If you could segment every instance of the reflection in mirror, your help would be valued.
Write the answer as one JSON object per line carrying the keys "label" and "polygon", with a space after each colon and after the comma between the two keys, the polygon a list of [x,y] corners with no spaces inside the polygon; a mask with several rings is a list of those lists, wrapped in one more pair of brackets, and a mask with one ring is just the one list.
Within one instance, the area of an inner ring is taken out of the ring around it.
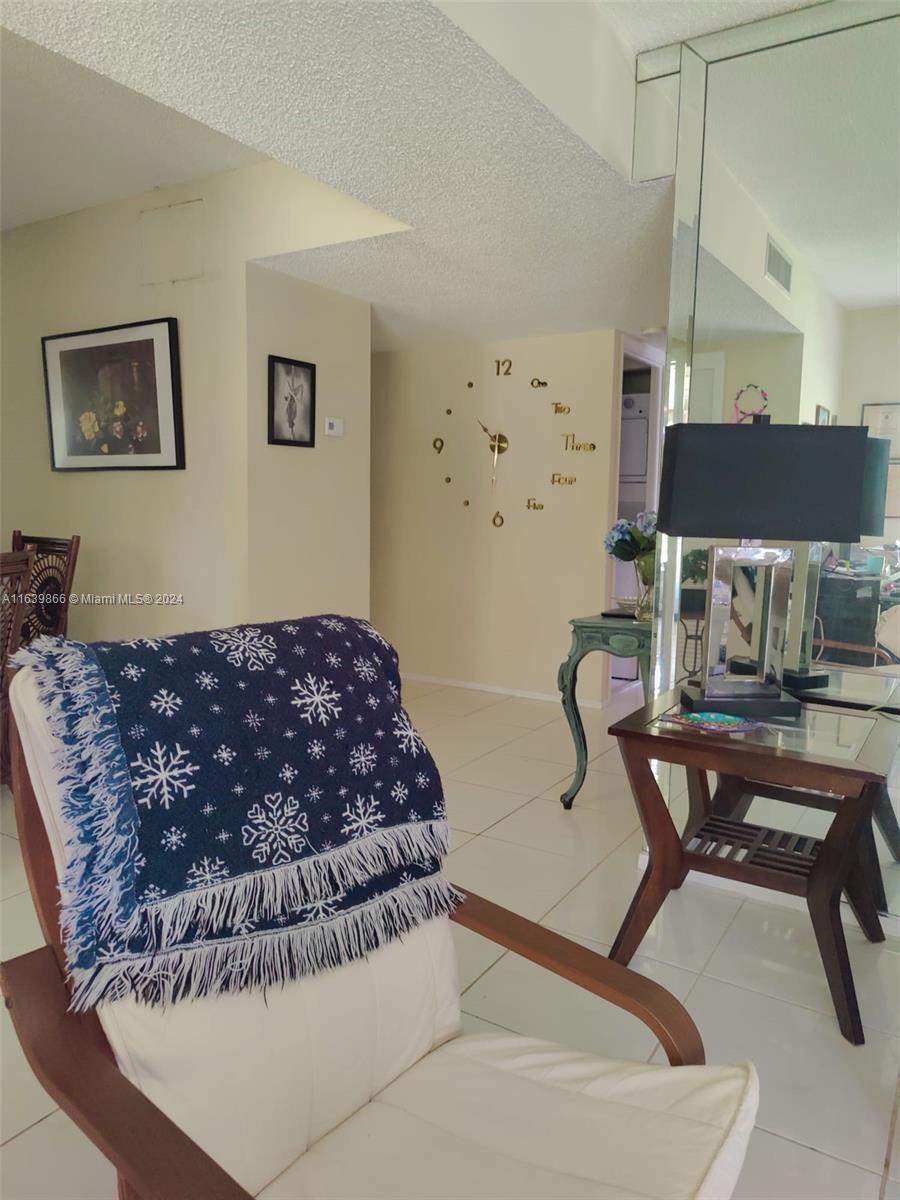
{"label": "reflection in mirror", "polygon": [[[895,133],[900,103],[900,20],[889,20],[710,64],[708,77],[689,419],[742,421],[763,408],[775,422],[858,424],[874,401],[900,400],[900,151]],[[820,570],[800,571],[795,581],[789,664],[808,668],[812,662],[881,669],[900,663],[900,637],[890,611],[900,598],[893,595],[898,553],[888,548],[900,537],[900,524],[889,505],[884,533],[869,546],[825,546]],[[873,414],[885,428],[884,408]]]}
{"label": "reflection in mirror", "polygon": [[[686,77],[683,48],[671,305],[669,420],[744,422],[762,408],[775,423],[869,425],[873,433],[893,439],[884,532],[857,545],[796,545],[787,664],[828,671],[828,694],[865,705],[900,709],[900,145],[895,134],[900,111],[900,17],[718,60]],[[666,683],[697,676],[701,670],[708,541],[664,539],[667,577],[659,595],[661,613],[659,651],[670,672]],[[900,914],[900,866],[884,872],[890,910]],[[800,809],[785,805],[783,829],[806,819]],[[743,636],[731,621],[727,657]],[[700,163],[700,189],[691,205],[691,187]],[[883,840],[878,842],[883,861],[892,860]]]}

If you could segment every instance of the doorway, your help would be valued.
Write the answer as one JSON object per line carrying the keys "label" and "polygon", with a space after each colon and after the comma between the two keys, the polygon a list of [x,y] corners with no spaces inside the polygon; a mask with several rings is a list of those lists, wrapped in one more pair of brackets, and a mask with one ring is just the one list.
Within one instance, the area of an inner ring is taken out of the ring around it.
{"label": "doorway", "polygon": [[[665,359],[664,353],[654,347],[626,338],[622,369],[622,394],[619,429],[617,517],[632,520],[641,512],[655,509],[658,496],[662,369]],[[637,596],[637,585],[633,564],[614,560],[613,597],[625,599]],[[611,663],[611,691],[615,691],[637,680],[639,676],[637,659],[612,658]]]}

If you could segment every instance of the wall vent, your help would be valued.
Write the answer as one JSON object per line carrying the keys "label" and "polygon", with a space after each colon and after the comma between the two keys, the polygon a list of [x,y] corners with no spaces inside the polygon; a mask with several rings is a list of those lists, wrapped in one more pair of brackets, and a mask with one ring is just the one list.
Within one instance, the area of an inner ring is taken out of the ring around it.
{"label": "wall vent", "polygon": [[792,263],[767,234],[765,275],[782,289],[786,294],[791,295]]}

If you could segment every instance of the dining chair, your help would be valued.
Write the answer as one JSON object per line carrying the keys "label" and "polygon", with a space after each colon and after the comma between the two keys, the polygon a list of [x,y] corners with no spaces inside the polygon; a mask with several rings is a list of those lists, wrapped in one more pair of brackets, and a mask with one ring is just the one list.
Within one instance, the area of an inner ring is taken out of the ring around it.
{"label": "dining chair", "polygon": [[15,553],[30,549],[34,552],[31,588],[36,600],[26,615],[22,632],[22,643],[27,644],[39,635],[66,636],[69,602],[80,545],[80,536],[76,534],[68,538],[59,538],[25,535],[18,529],[12,534],[12,548]]}

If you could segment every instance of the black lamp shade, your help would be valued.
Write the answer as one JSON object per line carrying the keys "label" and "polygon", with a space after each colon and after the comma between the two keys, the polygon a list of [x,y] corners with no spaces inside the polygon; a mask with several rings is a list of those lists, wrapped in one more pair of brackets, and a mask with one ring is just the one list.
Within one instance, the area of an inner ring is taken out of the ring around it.
{"label": "black lamp shade", "polygon": [[[699,538],[748,538],[768,540],[856,542],[877,513],[878,496],[866,501],[865,478],[870,454],[882,455],[882,450],[869,452],[866,426],[802,426],[767,424],[741,425],[688,423],[669,426],[665,435],[657,528],[666,533]],[[883,521],[884,488],[880,494]]]}
{"label": "black lamp shade", "polygon": [[870,437],[867,440],[863,500],[863,506],[861,534],[865,536],[883,536],[884,526],[890,450],[890,442],[886,439]]}

